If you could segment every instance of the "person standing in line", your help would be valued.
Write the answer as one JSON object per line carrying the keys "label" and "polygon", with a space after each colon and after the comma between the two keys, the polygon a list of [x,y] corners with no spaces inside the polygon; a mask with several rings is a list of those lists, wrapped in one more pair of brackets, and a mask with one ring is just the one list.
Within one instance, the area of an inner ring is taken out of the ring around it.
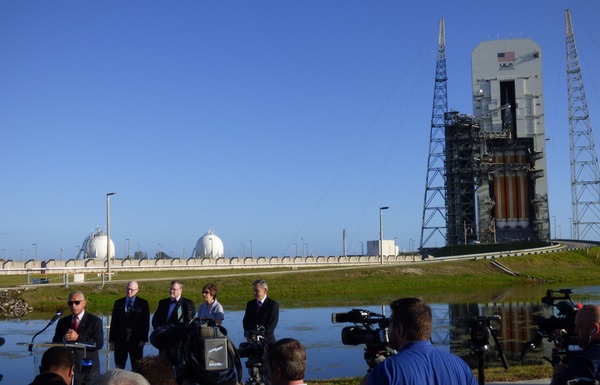
{"label": "person standing in line", "polygon": [[197,313],[196,317],[202,319],[210,319],[214,321],[218,325],[222,325],[224,318],[224,312],[223,307],[217,300],[217,294],[218,290],[216,285],[209,283],[204,286],[202,290],[203,297],[205,302],[200,305]]}
{"label": "person standing in line", "polygon": [[306,351],[304,346],[297,340],[290,338],[285,338],[278,341],[274,344],[269,344],[265,350],[264,359],[268,376],[270,381],[270,385],[305,385],[304,379],[306,368]]}
{"label": "person standing in line", "polygon": [[[103,347],[104,340],[102,319],[84,310],[87,303],[82,292],[77,291],[69,294],[67,304],[72,314],[60,319],[57,323],[54,337],[52,341],[58,343],[72,344],[77,343],[87,345],[85,348],[73,347],[72,352],[75,366],[74,385],[80,385],[97,376],[100,372],[99,357],[98,351]],[[91,359],[91,366],[86,364],[84,369],[82,362],[84,358]]]}
{"label": "person standing in line", "polygon": [[431,308],[418,298],[404,298],[393,301],[390,305],[392,312],[388,329],[389,345],[398,352],[380,363],[364,378],[361,384],[374,385],[477,385],[478,383],[471,369],[461,358],[433,347],[430,341],[432,329],[432,315]]}
{"label": "person standing in line", "polygon": [[114,352],[115,367],[124,369],[129,355],[131,366],[143,356],[143,349],[145,344],[148,340],[150,317],[149,306],[147,301],[137,295],[139,290],[138,283],[134,281],[127,282],[125,297],[116,300],[113,307],[109,333],[109,349]]}
{"label": "person standing in line", "polygon": [[265,328],[265,337],[268,343],[273,343],[276,341],[274,332],[278,322],[279,314],[279,304],[274,300],[267,296],[268,288],[268,283],[264,280],[260,279],[253,282],[253,288],[254,300],[248,301],[243,319],[243,327],[246,337],[248,337],[248,332],[255,331],[261,326]]}
{"label": "person standing in line", "polygon": [[193,301],[182,296],[183,290],[183,282],[179,280],[173,280],[170,284],[170,297],[159,301],[157,309],[152,318],[152,325],[155,330],[160,327],[170,324],[182,323],[186,324],[193,320],[195,313],[195,306]]}
{"label": "person standing in line", "polygon": [[46,350],[42,356],[40,368],[40,374],[36,376],[34,380],[30,385],[70,385],[74,374],[74,365],[73,356],[70,350],[65,347],[59,346],[53,346]]}

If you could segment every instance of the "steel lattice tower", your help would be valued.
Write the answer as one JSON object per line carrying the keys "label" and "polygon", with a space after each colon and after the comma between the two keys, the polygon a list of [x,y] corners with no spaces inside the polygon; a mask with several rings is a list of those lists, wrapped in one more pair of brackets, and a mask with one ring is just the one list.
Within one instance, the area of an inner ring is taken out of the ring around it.
{"label": "steel lattice tower", "polygon": [[598,159],[596,153],[583,82],[580,69],[574,33],[571,21],[570,11],[566,9],[566,46],[569,126],[571,179],[572,209],[574,231],[573,238],[578,239],[585,239],[591,232],[600,237],[600,175],[598,167]]}
{"label": "steel lattice tower", "polygon": [[436,71],[430,137],[430,141],[422,223],[420,243],[420,248],[431,247],[428,243],[436,233],[442,236],[445,243],[447,234],[445,184],[445,138],[444,115],[447,111],[447,86],[444,20],[440,19]]}

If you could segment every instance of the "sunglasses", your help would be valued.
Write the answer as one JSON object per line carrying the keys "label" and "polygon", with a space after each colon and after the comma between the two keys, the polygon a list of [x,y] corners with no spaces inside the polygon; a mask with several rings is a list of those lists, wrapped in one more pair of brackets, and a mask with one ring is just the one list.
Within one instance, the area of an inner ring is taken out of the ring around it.
{"label": "sunglasses", "polygon": [[202,291],[203,294],[208,294],[211,292],[207,291]]}
{"label": "sunglasses", "polygon": [[81,305],[79,304],[83,301],[77,300],[73,301],[69,301],[67,302],[68,306],[72,306],[73,304],[77,305]]}

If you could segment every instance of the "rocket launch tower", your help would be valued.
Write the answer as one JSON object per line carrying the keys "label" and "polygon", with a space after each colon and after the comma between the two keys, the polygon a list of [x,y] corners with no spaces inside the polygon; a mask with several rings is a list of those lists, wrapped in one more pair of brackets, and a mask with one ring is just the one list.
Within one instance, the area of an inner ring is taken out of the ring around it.
{"label": "rocket launch tower", "polygon": [[544,122],[544,106],[542,84],[542,57],[540,47],[530,39],[510,39],[482,42],[472,51],[472,78],[473,116],[450,112],[444,114],[446,171],[447,244],[465,244],[479,241],[483,243],[506,242],[520,240],[548,240],[550,236]]}

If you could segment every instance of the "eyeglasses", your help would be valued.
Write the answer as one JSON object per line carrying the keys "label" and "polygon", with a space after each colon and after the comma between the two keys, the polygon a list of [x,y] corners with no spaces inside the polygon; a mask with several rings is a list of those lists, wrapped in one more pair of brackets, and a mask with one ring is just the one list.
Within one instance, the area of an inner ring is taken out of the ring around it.
{"label": "eyeglasses", "polygon": [[83,301],[77,300],[73,301],[67,301],[68,306],[79,305]]}
{"label": "eyeglasses", "polygon": [[203,294],[208,294],[211,292],[207,291],[202,291]]}
{"label": "eyeglasses", "polygon": [[181,288],[170,288],[170,291],[174,291],[183,290]]}

